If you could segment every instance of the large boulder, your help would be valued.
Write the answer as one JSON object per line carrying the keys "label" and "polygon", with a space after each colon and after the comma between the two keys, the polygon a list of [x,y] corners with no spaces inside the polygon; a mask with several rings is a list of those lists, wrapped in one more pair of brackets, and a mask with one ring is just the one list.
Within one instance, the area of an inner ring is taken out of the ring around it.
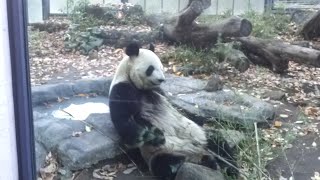
{"label": "large boulder", "polygon": [[266,123],[274,118],[275,111],[272,105],[259,99],[246,94],[229,89],[225,87],[220,91],[209,92],[205,91],[206,81],[193,79],[188,77],[180,77],[168,76],[166,81],[163,85],[164,92],[167,92],[169,98],[174,105],[193,117],[203,119],[212,119],[212,118],[239,124],[246,126],[251,126],[254,122],[261,123]]}
{"label": "large boulder", "polygon": [[184,163],[179,169],[176,176],[175,180],[223,180],[225,179],[223,175],[220,171],[215,171],[211,169],[200,165],[189,163]]}

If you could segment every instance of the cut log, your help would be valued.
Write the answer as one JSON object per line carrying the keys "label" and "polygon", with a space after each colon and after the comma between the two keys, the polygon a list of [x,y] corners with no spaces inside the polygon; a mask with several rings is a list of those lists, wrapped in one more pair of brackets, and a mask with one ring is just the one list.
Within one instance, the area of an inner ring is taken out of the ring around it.
{"label": "cut log", "polygon": [[245,52],[247,56],[253,63],[258,64],[264,65],[270,67],[274,71],[280,73],[284,72],[288,67],[288,61],[293,61],[298,63],[303,64],[311,65],[316,67],[320,67],[320,51],[316,50],[295,45],[291,45],[277,40],[265,40],[253,37],[240,37],[235,39],[239,40],[242,44]]}
{"label": "cut log", "polygon": [[220,34],[222,38],[227,37],[239,37],[251,35],[250,34],[252,30],[252,26],[251,22],[246,19],[241,18],[237,17],[233,17],[214,24],[198,24],[193,21],[202,13],[204,9],[208,8],[211,4],[211,0],[189,0],[188,6],[177,16],[172,18],[164,23],[164,29],[163,27],[165,37],[172,41],[185,44],[189,44],[197,48],[201,48],[208,47],[208,45],[216,43]]}
{"label": "cut log", "polygon": [[30,23],[29,25],[33,31],[34,30],[45,31],[50,33],[57,32],[62,30],[66,30],[69,26],[69,24],[65,23],[48,22],[43,22],[45,23]]}
{"label": "cut log", "polygon": [[304,38],[306,40],[310,40],[314,38],[319,36],[320,34],[320,11],[319,11],[313,15],[309,20],[305,22],[299,32]]}

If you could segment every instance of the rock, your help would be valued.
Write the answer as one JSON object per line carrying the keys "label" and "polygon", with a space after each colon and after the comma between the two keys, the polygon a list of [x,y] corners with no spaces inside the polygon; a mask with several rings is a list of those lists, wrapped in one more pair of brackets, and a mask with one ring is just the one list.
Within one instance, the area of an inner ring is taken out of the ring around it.
{"label": "rock", "polygon": [[219,77],[220,76],[213,74],[215,75],[212,75],[208,81],[207,85],[204,88],[205,91],[211,92],[221,90],[223,89],[223,83]]}
{"label": "rock", "polygon": [[109,92],[109,88],[111,84],[112,78],[106,78],[102,79],[82,80],[75,81],[74,83],[63,83],[46,85],[38,86],[33,86],[32,89],[32,102],[33,106],[43,105],[43,103],[46,103],[57,102],[58,98],[67,97],[71,97],[78,94],[83,93],[83,94],[92,93],[96,93],[99,95],[105,95],[107,96]]}
{"label": "rock", "polygon": [[166,82],[162,86],[165,92],[168,92],[168,96],[170,100],[174,105],[182,110],[189,115],[207,119],[214,118],[225,121],[241,124],[245,126],[252,126],[254,122],[262,123],[266,123],[274,118],[275,112],[272,105],[257,98],[238,92],[227,89],[223,89],[222,91],[212,92],[207,92],[202,90],[205,85],[205,81],[203,81],[185,77],[180,77],[168,76]]}
{"label": "rock", "polygon": [[66,139],[71,138],[74,132],[84,132],[85,130],[85,124],[79,121],[67,120],[61,120],[54,118],[50,115],[44,119],[40,119],[40,120],[35,119],[34,126],[35,139],[40,142],[44,145],[46,149],[51,150],[52,150],[58,147],[61,142]]}
{"label": "rock", "polygon": [[291,14],[291,21],[295,22],[296,24],[301,25],[311,18],[315,13],[317,11],[315,11],[311,9],[294,9],[294,10]]}
{"label": "rock", "polygon": [[223,180],[225,179],[223,175],[220,171],[215,171],[206,167],[200,165],[189,163],[184,163],[180,168],[177,173],[175,180]]}
{"label": "rock", "polygon": [[44,147],[44,146],[40,144],[40,143],[36,141],[35,144],[35,154],[36,158],[35,156],[36,162],[36,171],[39,172],[40,168],[42,168],[45,162],[47,153],[48,153]]}
{"label": "rock", "polygon": [[61,161],[63,165],[73,170],[77,170],[90,167],[92,165],[97,163],[102,160],[107,159],[113,158],[122,153],[119,149],[118,142],[111,139],[104,135],[100,134],[100,132],[93,130],[94,131],[82,133],[79,137],[72,137],[62,141],[59,145],[57,149],[58,154]]}
{"label": "rock", "polygon": [[[60,119],[52,115],[56,110],[67,108],[71,104],[83,104],[88,102],[97,103],[108,103],[108,99],[105,97],[98,96],[96,97],[76,97],[60,102],[51,103],[49,107],[37,106],[34,107],[34,129],[36,141],[44,145],[45,149],[57,154],[59,160],[62,164],[65,167],[72,170],[76,170],[88,167],[102,160],[115,157],[123,152],[118,149],[119,138],[110,119],[110,115],[108,113],[94,114],[89,115],[85,122],[67,119]],[[93,127],[89,132],[86,127]],[[42,116],[39,114],[46,114],[46,116]]]}
{"label": "rock", "polygon": [[162,13],[163,14],[149,14],[144,17],[146,17],[146,21],[149,26],[154,27],[158,27],[165,22],[166,19],[168,19],[168,16],[167,16]]}
{"label": "rock", "polygon": [[269,91],[265,93],[264,93],[263,97],[266,98],[270,98],[272,100],[279,100],[279,101],[283,99],[284,97],[285,99],[285,92],[281,91],[273,90],[274,91]]}

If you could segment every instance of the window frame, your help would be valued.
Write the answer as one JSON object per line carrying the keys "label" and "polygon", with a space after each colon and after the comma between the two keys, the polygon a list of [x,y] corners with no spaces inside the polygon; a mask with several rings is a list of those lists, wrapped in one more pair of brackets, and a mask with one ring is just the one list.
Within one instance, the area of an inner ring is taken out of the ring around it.
{"label": "window frame", "polygon": [[34,139],[33,118],[31,94],[30,72],[28,52],[27,29],[27,0],[7,0],[7,8],[8,22],[9,38],[11,62],[13,95],[14,109],[16,132],[16,137],[19,179],[26,179],[31,180],[36,179],[35,143]]}

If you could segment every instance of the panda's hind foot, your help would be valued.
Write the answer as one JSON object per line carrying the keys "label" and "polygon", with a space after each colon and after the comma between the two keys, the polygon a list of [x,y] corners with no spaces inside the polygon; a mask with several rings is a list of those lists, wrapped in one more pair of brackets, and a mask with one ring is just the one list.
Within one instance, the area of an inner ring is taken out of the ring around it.
{"label": "panda's hind foot", "polygon": [[153,174],[154,175],[162,178],[163,179],[169,180],[173,180],[175,177],[178,170],[185,161],[185,156],[179,154],[165,153],[159,153],[150,160],[150,166],[149,164],[150,169]]}
{"label": "panda's hind foot", "polygon": [[214,170],[217,170],[218,169],[218,165],[216,159],[211,155],[203,155],[201,161],[201,165],[208,167]]}

